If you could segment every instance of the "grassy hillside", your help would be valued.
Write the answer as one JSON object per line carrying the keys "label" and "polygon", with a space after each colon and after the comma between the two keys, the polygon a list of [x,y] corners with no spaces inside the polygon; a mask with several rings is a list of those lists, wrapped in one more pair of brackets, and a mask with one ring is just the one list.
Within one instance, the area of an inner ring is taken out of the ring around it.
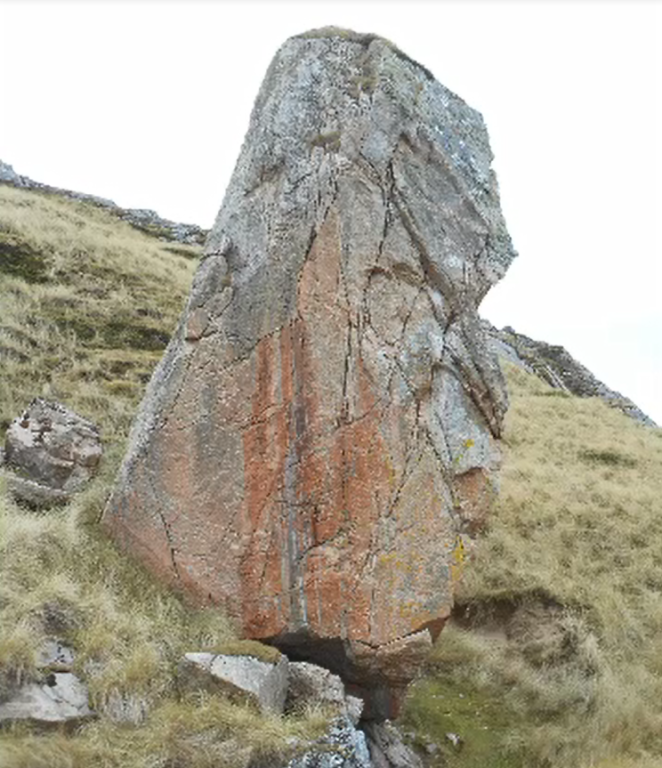
{"label": "grassy hillside", "polygon": [[[115,473],[136,405],[182,309],[200,249],[162,241],[135,229],[92,204],[0,186],[0,426],[4,427],[36,395],[54,396],[101,425],[106,451],[101,476],[69,506],[40,516],[17,507],[0,491],[0,695],[16,680],[35,676],[35,653],[46,635],[54,633],[76,648],[76,669],[87,681],[99,719],[77,731],[38,734],[19,726],[0,733],[0,764],[5,768],[207,768],[240,764],[240,745],[254,745],[268,765],[291,739],[321,732],[326,721],[322,711],[291,718],[266,718],[247,707],[203,696],[180,698],[174,682],[175,666],[184,651],[221,649],[234,642],[233,628],[218,611],[192,611],[121,555],[98,531],[97,521]],[[507,368],[511,402],[505,433],[500,501],[465,570],[455,614],[437,644],[426,674],[412,689],[402,721],[415,743],[437,742],[442,749],[426,757],[428,765],[452,768],[651,768],[662,763],[662,430],[641,426],[599,400],[568,397],[520,370]],[[136,727],[115,723],[111,714],[120,701],[149,705],[150,715]],[[464,743],[456,749],[444,734],[457,733]]]}
{"label": "grassy hillside", "polygon": [[[241,746],[250,746],[267,758],[280,753],[291,739],[321,733],[327,720],[321,711],[290,718],[263,717],[250,707],[203,696],[179,697],[175,682],[176,663],[186,651],[238,649],[233,628],[219,611],[193,611],[153,581],[142,569],[130,563],[99,533],[97,522],[119,462],[131,422],[145,385],[178,319],[201,251],[197,247],[165,242],[135,229],[92,204],[0,185],[0,425],[3,429],[36,394],[57,398],[100,425],[106,451],[101,474],[72,505],[40,515],[15,506],[0,487],[0,696],[15,682],[36,677],[35,655],[47,634],[66,640],[76,651],[76,670],[85,680],[100,718],[77,732],[34,733],[22,725],[0,733],[0,764],[4,768],[207,768],[242,764]],[[122,701],[133,707],[149,706],[150,717],[135,728],[114,722],[112,715]]]}
{"label": "grassy hillside", "polygon": [[511,405],[506,421],[500,499],[485,534],[479,540],[459,592],[454,618],[441,636],[430,663],[429,676],[412,690],[405,720],[420,733],[443,743],[445,732],[456,732],[466,740],[463,750],[446,749],[449,766],[478,767],[631,768],[662,764],[662,430],[643,426],[598,400],[567,396],[521,370],[507,366]]}

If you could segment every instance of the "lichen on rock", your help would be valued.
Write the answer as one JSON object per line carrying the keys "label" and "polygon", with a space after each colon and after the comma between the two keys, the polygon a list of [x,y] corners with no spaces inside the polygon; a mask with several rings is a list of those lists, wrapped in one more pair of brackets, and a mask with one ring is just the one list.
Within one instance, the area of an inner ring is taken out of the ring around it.
{"label": "lichen on rock", "polygon": [[274,644],[294,658],[316,662],[341,675],[351,692],[365,699],[364,717],[394,717],[403,693],[450,612],[458,547],[481,523],[491,499],[501,425],[507,402],[503,379],[476,312],[480,301],[514,256],[501,211],[483,118],[417,64],[381,38],[331,30],[289,39],[276,54],[257,97],[249,129],[179,327],[149,385],[104,522],[117,541],[194,599],[219,604],[240,621],[244,635]]}

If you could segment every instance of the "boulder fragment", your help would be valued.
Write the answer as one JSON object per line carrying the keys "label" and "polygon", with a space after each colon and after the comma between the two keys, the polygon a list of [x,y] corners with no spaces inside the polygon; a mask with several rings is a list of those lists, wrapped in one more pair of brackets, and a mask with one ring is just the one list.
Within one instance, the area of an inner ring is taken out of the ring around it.
{"label": "boulder fragment", "polygon": [[423,768],[423,763],[421,759],[410,747],[405,744],[399,731],[393,724],[387,721],[380,723],[371,722],[366,724],[365,731],[373,768]]}
{"label": "boulder fragment", "polygon": [[482,117],[389,42],[375,36],[327,28],[291,38],[281,47],[268,71],[252,113],[249,130],[179,326],[147,389],[103,523],[119,543],[194,601],[216,603],[239,620],[244,635],[279,646],[290,658],[320,664],[338,675],[366,704],[366,718],[395,717],[406,686],[448,617],[464,556],[465,536],[480,524],[490,503],[499,460],[498,441],[507,400],[501,372],[478,319],[477,307],[488,290],[505,272],[514,254],[501,212],[487,134]]}
{"label": "boulder fragment", "polygon": [[255,703],[262,712],[281,714],[284,708],[288,682],[288,661],[283,655],[276,663],[263,661],[251,656],[229,655],[206,653],[187,653],[179,666],[179,678],[181,687],[185,690],[205,689],[213,693],[221,692],[235,698]]}

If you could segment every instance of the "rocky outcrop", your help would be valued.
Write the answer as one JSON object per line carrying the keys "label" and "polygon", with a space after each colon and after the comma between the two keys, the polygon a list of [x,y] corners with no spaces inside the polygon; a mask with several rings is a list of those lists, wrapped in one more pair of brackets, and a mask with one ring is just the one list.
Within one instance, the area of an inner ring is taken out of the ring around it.
{"label": "rocky outcrop", "polygon": [[39,191],[49,194],[56,194],[72,199],[90,203],[104,209],[140,230],[165,240],[174,241],[189,244],[204,244],[208,231],[196,225],[179,223],[161,218],[155,211],[147,209],[127,209],[119,206],[111,200],[92,195],[54,187],[38,182],[15,172],[12,166],[0,160],[0,182],[19,188]]}
{"label": "rocky outcrop", "polygon": [[601,382],[584,366],[574,359],[564,347],[534,340],[516,331],[508,326],[500,330],[483,321],[489,340],[490,345],[495,354],[536,375],[555,388],[580,397],[599,397],[612,407],[622,410],[625,414],[647,426],[656,426],[655,422],[636,406],[630,399],[611,389]]}
{"label": "rocky outcrop", "polygon": [[8,488],[14,497],[31,506],[40,508],[65,503],[70,500],[71,493],[81,490],[96,473],[103,453],[99,430],[95,425],[59,403],[36,397],[21,416],[13,420],[6,432],[3,460],[7,468]]}
{"label": "rocky outcrop", "polygon": [[286,768],[373,768],[369,751],[364,733],[355,727],[348,717],[339,717],[333,722],[325,735],[300,755],[288,762]]}
{"label": "rocky outcrop", "polygon": [[341,676],[352,693],[364,698],[368,719],[394,716],[404,691],[450,613],[454,583],[462,564],[465,536],[480,526],[491,500],[506,393],[499,366],[487,346],[476,310],[483,296],[504,273],[514,255],[502,216],[487,135],[481,116],[390,43],[377,37],[330,29],[290,38],[277,53],[258,95],[247,136],[178,329],[147,390],[116,487],[104,514],[104,525],[120,544],[193,599],[218,604],[239,620],[244,634],[277,645],[293,659],[317,662]]}

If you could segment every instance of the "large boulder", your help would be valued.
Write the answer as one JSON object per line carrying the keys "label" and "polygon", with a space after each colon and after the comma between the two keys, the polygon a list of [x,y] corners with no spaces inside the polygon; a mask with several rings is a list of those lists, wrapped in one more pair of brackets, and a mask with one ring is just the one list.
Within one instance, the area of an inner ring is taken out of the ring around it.
{"label": "large boulder", "polygon": [[294,659],[316,662],[341,675],[351,691],[365,699],[367,718],[394,717],[406,686],[448,617],[468,535],[481,525],[492,497],[500,431],[507,400],[501,373],[478,319],[477,306],[492,284],[502,276],[514,255],[502,216],[483,118],[391,43],[375,36],[329,29],[296,36],[282,45],[268,71],[252,113],[249,130],[178,329],[148,387],[104,522],[116,540],[169,582],[200,602],[219,604],[238,619],[245,635],[275,644]]}
{"label": "large boulder", "polygon": [[102,454],[102,447],[99,430],[96,426],[60,403],[36,397],[20,416],[14,419],[7,430],[5,440],[4,461],[8,470],[8,489],[20,500],[34,507],[44,507],[65,503],[70,499],[71,493],[81,490],[97,471]]}

